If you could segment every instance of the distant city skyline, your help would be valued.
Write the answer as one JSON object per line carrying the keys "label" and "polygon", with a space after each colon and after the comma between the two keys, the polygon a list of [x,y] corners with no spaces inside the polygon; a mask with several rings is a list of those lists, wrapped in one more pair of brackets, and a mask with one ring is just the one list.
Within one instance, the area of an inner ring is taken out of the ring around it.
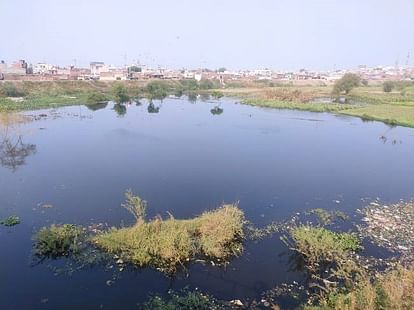
{"label": "distant city skyline", "polygon": [[25,59],[30,63],[44,62],[62,65],[88,66],[90,61],[100,61],[118,66],[138,61],[149,66],[163,66],[173,68],[215,68],[244,69],[265,68],[285,70],[296,70],[302,68],[313,70],[326,70],[355,68],[362,64],[370,66],[389,65],[414,66],[414,0],[349,1],[329,0],[263,0],[259,2],[238,0],[199,2],[185,0],[173,2],[158,0],[137,2],[132,0],[109,1],[105,0],[63,0],[59,1],[45,0],[2,0],[0,4],[3,28],[0,47],[0,60],[12,62],[18,59]]}

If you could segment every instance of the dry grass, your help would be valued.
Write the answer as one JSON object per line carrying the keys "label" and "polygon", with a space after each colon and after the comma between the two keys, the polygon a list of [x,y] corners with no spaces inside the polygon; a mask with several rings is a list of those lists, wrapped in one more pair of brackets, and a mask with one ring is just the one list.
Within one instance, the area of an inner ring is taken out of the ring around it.
{"label": "dry grass", "polygon": [[312,307],[303,307],[307,310],[328,310],[332,309],[351,310],[382,310],[386,309],[401,310],[409,310],[414,309],[414,266],[407,268],[400,267],[381,276],[374,282],[372,283],[367,279],[359,284],[355,289],[348,293],[334,294],[322,301],[320,306]]}
{"label": "dry grass", "polygon": [[125,228],[113,228],[107,232],[98,235],[93,239],[97,246],[110,253],[118,255],[124,260],[142,267],[150,266],[162,269],[169,272],[175,271],[176,267],[185,263],[196,257],[205,257],[222,263],[231,256],[241,254],[242,248],[244,213],[235,205],[224,205],[214,211],[206,212],[193,219],[178,220],[171,217],[165,220],[159,217],[147,222],[139,218],[134,226]]}

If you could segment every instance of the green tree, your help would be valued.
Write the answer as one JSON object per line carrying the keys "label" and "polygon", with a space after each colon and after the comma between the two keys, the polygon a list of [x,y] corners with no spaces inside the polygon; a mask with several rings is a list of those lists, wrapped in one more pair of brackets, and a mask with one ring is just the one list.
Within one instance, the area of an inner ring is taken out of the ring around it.
{"label": "green tree", "polygon": [[333,92],[336,96],[342,93],[349,94],[350,91],[354,88],[359,86],[360,84],[360,77],[356,74],[350,73],[346,73],[345,75],[334,84]]}
{"label": "green tree", "polygon": [[111,93],[112,93],[113,100],[117,103],[123,103],[131,101],[130,100],[130,96],[129,98],[128,92],[125,86],[121,83],[117,83],[113,85]]}
{"label": "green tree", "polygon": [[392,81],[385,81],[383,84],[383,91],[389,93],[387,92],[391,92],[394,89],[395,85]]}

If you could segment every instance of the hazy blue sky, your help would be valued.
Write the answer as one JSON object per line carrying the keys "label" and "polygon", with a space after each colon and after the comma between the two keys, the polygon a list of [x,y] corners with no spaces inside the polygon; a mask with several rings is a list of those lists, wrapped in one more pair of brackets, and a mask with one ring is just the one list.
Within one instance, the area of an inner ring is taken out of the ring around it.
{"label": "hazy blue sky", "polygon": [[43,61],[65,65],[77,60],[77,65],[85,65],[94,60],[122,66],[126,55],[128,63],[139,59],[141,63],[174,67],[244,68],[267,67],[275,69],[296,69],[304,67],[314,69],[327,69],[356,66],[360,64],[375,65],[395,64],[398,58],[400,65],[405,64],[407,53],[411,51],[410,65],[414,65],[414,0],[207,0],[202,1],[188,0],[153,0],[147,1],[131,0],[0,0],[1,23],[0,30],[0,58],[9,62],[18,58],[26,59],[32,63]]}

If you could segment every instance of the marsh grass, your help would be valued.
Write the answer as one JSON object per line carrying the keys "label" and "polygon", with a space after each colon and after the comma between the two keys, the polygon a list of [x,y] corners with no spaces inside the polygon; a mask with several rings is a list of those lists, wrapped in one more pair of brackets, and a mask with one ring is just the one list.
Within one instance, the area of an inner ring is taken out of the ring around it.
{"label": "marsh grass", "polygon": [[324,298],[333,292],[337,292],[341,288],[348,288],[353,286],[363,275],[364,271],[353,257],[354,253],[362,250],[361,242],[355,234],[334,232],[322,227],[315,227],[307,225],[300,225],[290,229],[290,237],[282,236],[282,241],[296,253],[298,265],[308,274],[309,281],[308,285],[310,290],[317,299]]}
{"label": "marsh grass", "polygon": [[[126,261],[141,267],[150,266],[161,269],[167,272],[174,272],[177,266],[182,265],[197,257],[204,257],[220,263],[235,255],[239,255],[242,251],[244,215],[237,205],[225,205],[213,211],[205,212],[199,216],[192,219],[177,220],[171,217],[165,220],[159,217],[147,222],[143,218],[143,201],[136,197],[127,197],[126,207],[135,215],[136,222],[133,226],[124,228],[115,228],[94,237],[95,244],[102,249],[112,254],[116,254]],[[135,206],[139,206],[137,212]]]}
{"label": "marsh grass", "polygon": [[400,266],[395,269],[387,272],[376,279],[375,281],[371,281],[367,278],[360,282],[354,289],[347,292],[337,293],[333,293],[321,300],[319,306],[309,306],[302,308],[305,310],[334,310],[338,309],[345,310],[383,310],[387,309],[404,310],[414,309],[414,267],[404,268]]}
{"label": "marsh grass", "polygon": [[222,302],[207,294],[204,294],[198,291],[192,291],[185,289],[180,292],[169,291],[167,296],[163,298],[163,297],[157,295],[150,298],[149,301],[142,305],[140,309],[149,310],[173,310],[177,309],[184,310],[208,310],[231,309],[235,308],[230,306]]}
{"label": "marsh grass", "polygon": [[82,228],[75,225],[69,224],[57,225],[53,224],[49,227],[44,227],[38,231],[34,238],[35,243],[34,248],[34,255],[41,260],[48,258],[55,259],[61,257],[67,257],[71,255],[80,253],[82,247],[81,247],[85,234]]}

